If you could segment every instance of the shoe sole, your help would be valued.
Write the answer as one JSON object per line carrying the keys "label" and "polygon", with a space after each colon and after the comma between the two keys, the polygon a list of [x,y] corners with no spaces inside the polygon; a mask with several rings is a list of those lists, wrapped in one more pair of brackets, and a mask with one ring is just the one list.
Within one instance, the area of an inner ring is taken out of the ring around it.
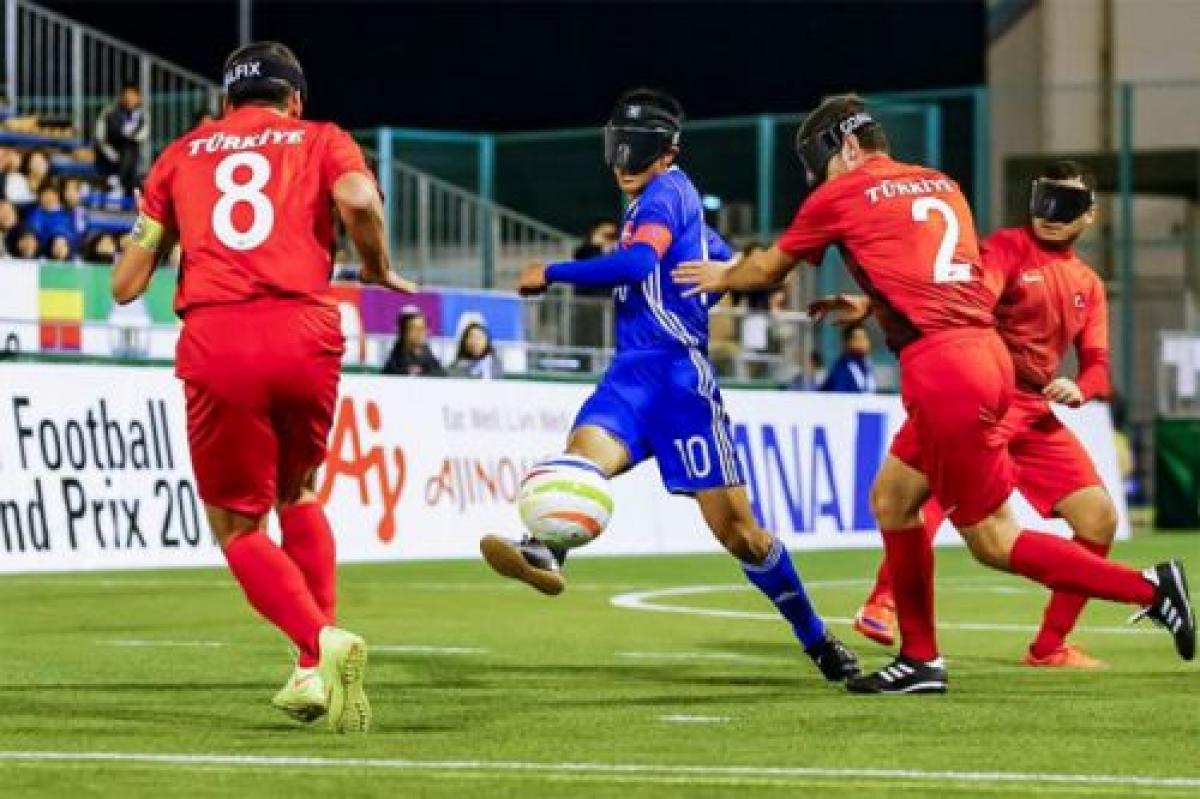
{"label": "shoe sole", "polygon": [[493,535],[487,535],[482,538],[479,545],[483,558],[492,569],[502,576],[524,582],[545,595],[555,596],[562,593],[565,587],[565,579],[558,573],[533,567],[526,560],[517,545],[508,539]]}
{"label": "shoe sole", "polygon": [[935,682],[917,683],[903,690],[861,690],[847,682],[847,690],[851,693],[862,695],[910,695],[933,694],[945,694],[948,690],[946,683]]}
{"label": "shoe sole", "polygon": [[364,733],[369,731],[372,716],[370,704],[364,689],[364,685],[367,662],[367,648],[364,641],[352,641],[337,664],[335,680],[330,692],[329,709],[329,724],[334,733]]}
{"label": "shoe sole", "polygon": [[327,712],[327,708],[317,704],[303,705],[284,705],[272,701],[272,706],[281,712],[293,721],[305,725],[311,725],[323,718]]}
{"label": "shoe sole", "polygon": [[895,640],[894,635],[887,635],[876,630],[866,624],[856,617],[853,624],[854,630],[870,640],[885,647],[890,647],[894,645]]}

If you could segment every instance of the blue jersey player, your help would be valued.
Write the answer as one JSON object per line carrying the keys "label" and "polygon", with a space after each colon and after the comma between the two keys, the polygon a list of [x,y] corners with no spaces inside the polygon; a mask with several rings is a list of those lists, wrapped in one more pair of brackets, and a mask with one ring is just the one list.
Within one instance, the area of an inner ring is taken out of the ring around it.
{"label": "blue jersey player", "polygon": [[[552,283],[612,288],[616,311],[616,355],[610,367],[577,416],[567,443],[567,454],[588,459],[610,478],[653,456],[668,491],[694,496],[709,527],[724,547],[739,560],[748,579],[778,608],[826,679],[838,682],[859,672],[855,655],[830,634],[817,614],[782,543],[758,526],[751,510],[722,399],[707,353],[710,295],[685,296],[669,277],[673,266],[692,259],[730,259],[729,246],[705,226],[700,198],[689,177],[676,165],[683,112],[676,100],[658,91],[638,89],[621,96],[604,131],[606,160],[629,203],[623,219],[620,247],[613,254],[589,260],[525,266],[518,289],[527,296],[541,293]],[[499,573],[522,580],[545,593],[558,594],[566,585],[560,569],[566,553],[528,536],[519,542],[488,535],[480,543],[485,560]]]}

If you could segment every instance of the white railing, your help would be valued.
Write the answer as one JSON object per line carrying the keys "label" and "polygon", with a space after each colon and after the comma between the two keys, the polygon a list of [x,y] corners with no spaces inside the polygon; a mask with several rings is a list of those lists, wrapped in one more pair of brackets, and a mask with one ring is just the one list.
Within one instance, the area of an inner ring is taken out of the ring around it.
{"label": "white railing", "polygon": [[396,260],[407,270],[414,270],[420,282],[439,285],[507,288],[513,285],[523,263],[530,260],[559,260],[570,256],[579,239],[404,163],[392,161],[391,195],[388,199],[389,225]]}
{"label": "white railing", "polygon": [[80,140],[89,141],[95,120],[104,107],[114,101],[123,83],[135,83],[140,87],[150,119],[151,132],[142,161],[190,128],[197,112],[202,108],[214,108],[220,87],[209,79],[165,61],[145,51],[27,0],[4,0],[4,72],[6,93],[17,112],[69,120]]}

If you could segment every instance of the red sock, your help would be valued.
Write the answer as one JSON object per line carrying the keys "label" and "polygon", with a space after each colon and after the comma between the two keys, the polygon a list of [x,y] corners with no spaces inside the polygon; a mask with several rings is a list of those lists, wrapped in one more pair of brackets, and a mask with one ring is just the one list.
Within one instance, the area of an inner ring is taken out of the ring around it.
{"label": "red sock", "polygon": [[[1030,648],[1031,653],[1038,658],[1045,658],[1061,646],[1075,625],[1088,599],[1078,594],[1057,590],[1052,593],[1051,598],[1045,610],[1042,625]],[[1110,548],[1110,544],[1099,544],[1076,536],[1071,540],[1078,545],[1102,558],[1107,557]]]}
{"label": "red sock", "polygon": [[319,632],[326,624],[325,618],[313,598],[298,567],[268,537],[262,530],[237,535],[226,547],[224,553],[232,573],[240,584],[250,604],[263,616],[291,639],[303,656],[315,660],[319,657]]}
{"label": "red sock", "polygon": [[1137,571],[1127,566],[1107,560],[1071,541],[1049,534],[1022,530],[1014,543],[1010,556],[1010,567],[1013,572],[1031,579],[1057,591],[1077,594],[1086,598],[1096,598],[1143,606],[1152,604],[1155,594],[1155,587]]}
{"label": "red sock", "polygon": [[290,506],[280,513],[283,551],[293,560],[303,573],[311,593],[330,624],[336,621],[336,543],[327,517],[319,501]]}
{"label": "red sock", "polygon": [[933,552],[923,526],[904,530],[883,530],[885,554],[892,580],[897,616],[901,637],[901,654],[917,660],[930,661],[938,657],[936,635],[933,590],[934,566]]}
{"label": "red sock", "polygon": [[[886,552],[879,566],[874,587],[866,600],[866,604],[881,604],[894,607],[894,593],[887,560]],[[926,503],[922,510],[922,518],[925,534],[931,546],[944,519],[945,515],[939,503],[932,496]]]}

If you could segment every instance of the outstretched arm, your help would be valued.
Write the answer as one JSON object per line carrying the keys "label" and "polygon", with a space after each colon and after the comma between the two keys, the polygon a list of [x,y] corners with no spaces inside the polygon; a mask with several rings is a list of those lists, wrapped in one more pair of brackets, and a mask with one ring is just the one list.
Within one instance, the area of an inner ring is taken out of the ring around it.
{"label": "outstretched arm", "polygon": [[693,261],[680,264],[671,274],[675,282],[690,287],[684,293],[684,297],[703,292],[750,291],[767,289],[780,283],[799,261],[774,245],[766,250],[753,253],[747,257],[726,262],[714,261]]}
{"label": "outstretched arm", "polygon": [[652,244],[635,241],[630,247],[597,258],[550,263],[532,262],[524,267],[518,286],[518,293],[529,296],[543,293],[551,283],[564,283],[584,287],[607,288],[641,282],[654,268],[660,255]]}

